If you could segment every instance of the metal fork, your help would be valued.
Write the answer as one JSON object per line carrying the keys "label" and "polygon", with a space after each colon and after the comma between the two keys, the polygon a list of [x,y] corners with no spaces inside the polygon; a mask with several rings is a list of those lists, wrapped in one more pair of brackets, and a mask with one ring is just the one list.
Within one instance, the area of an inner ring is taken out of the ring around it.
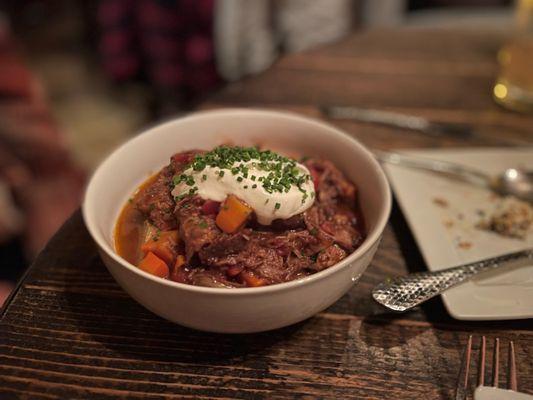
{"label": "metal fork", "polygon": [[[465,348],[457,382],[455,400],[466,400],[468,395],[468,383],[470,368],[470,361],[472,353],[472,335],[470,335]],[[517,391],[516,360],[515,355],[514,342],[510,340],[508,350],[507,375],[507,390]],[[477,386],[485,386],[486,337],[482,336],[480,340],[479,356],[477,376]],[[491,386],[498,387],[499,381],[500,357],[500,342],[499,338],[495,338],[493,348],[492,373],[492,379]]]}

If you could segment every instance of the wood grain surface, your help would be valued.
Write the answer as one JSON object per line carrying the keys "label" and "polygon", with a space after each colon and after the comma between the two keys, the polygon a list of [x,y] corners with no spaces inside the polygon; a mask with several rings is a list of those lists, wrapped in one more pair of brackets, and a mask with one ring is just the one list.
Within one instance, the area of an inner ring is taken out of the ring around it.
{"label": "wood grain surface", "polygon": [[[160,319],[132,300],[111,278],[101,261],[77,211],[45,248],[1,313],[0,322],[0,398],[58,399],[89,398],[93,399],[124,398],[311,399],[447,399],[452,397],[463,347],[469,334],[501,338],[505,350],[509,339],[516,342],[520,390],[533,394],[533,321],[467,322],[450,319],[438,298],[407,315],[390,314],[371,300],[371,288],[386,277],[426,269],[400,210],[395,206],[381,245],[370,267],[353,289],[329,309],[304,322],[272,332],[249,335],[218,335],[189,330]],[[467,32],[401,30],[372,32],[356,35],[340,43],[282,59],[268,73],[233,84],[211,98],[203,107],[236,106],[257,106],[289,110],[320,117],[319,106],[335,104],[364,106],[403,111],[440,120],[472,123],[477,131],[476,137],[467,141],[428,138],[420,134],[353,122],[333,122],[373,148],[389,148],[520,144],[533,142],[533,118],[501,110],[491,101],[490,92],[496,71],[495,54],[504,38],[492,32]]]}

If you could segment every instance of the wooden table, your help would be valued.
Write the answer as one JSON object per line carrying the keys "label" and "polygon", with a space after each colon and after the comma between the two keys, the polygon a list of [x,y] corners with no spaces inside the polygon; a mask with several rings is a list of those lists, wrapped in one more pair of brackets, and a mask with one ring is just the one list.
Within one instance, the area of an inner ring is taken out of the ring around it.
{"label": "wooden table", "polygon": [[[198,332],[168,323],[142,308],[115,284],[100,260],[78,212],[70,218],[39,257],[3,311],[0,322],[0,398],[48,398],[246,398],[250,399],[299,398],[447,399],[453,393],[462,349],[469,334],[515,340],[517,348],[519,385],[522,390],[533,394],[533,321],[485,322],[461,322],[448,317],[439,298],[406,315],[391,315],[371,300],[370,289],[383,278],[426,268],[400,211],[395,207],[377,255],[357,286],[329,309],[306,321],[277,331],[251,335],[221,335]],[[466,33],[412,30],[371,32],[354,36],[338,44],[283,59],[265,74],[229,86],[213,97],[205,107],[238,105],[272,107],[319,116],[318,106],[325,104],[359,105],[398,110],[442,120],[474,123],[480,135],[466,143],[450,139],[431,139],[415,133],[350,122],[334,122],[369,146],[384,148],[517,144],[533,140],[533,118],[500,110],[490,99],[491,86],[496,72],[495,55],[503,37],[491,32]]]}

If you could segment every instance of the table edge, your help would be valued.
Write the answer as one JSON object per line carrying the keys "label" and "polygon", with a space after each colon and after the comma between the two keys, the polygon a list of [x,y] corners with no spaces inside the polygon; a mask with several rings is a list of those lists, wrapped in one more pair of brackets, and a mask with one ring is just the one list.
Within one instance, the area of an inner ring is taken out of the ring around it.
{"label": "table edge", "polygon": [[0,310],[0,321],[2,320],[11,304],[16,296],[23,286],[24,283],[30,273],[40,261],[40,260],[50,245],[58,235],[71,220],[77,216],[75,215],[80,215],[81,209],[80,205],[73,212],[61,225],[54,233],[50,238],[46,244],[39,252],[35,258],[31,263],[26,269],[22,275],[18,280],[14,288],[9,295],[5,300]]}

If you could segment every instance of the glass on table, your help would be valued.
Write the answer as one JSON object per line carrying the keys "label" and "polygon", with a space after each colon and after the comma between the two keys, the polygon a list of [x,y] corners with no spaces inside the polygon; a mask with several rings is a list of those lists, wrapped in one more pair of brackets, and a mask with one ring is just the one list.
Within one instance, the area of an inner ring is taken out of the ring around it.
{"label": "glass on table", "polygon": [[493,89],[493,96],[496,102],[507,108],[517,111],[528,112],[533,112],[533,0],[518,0],[516,8],[516,31],[511,40],[499,51],[498,58],[500,68],[498,77]]}

